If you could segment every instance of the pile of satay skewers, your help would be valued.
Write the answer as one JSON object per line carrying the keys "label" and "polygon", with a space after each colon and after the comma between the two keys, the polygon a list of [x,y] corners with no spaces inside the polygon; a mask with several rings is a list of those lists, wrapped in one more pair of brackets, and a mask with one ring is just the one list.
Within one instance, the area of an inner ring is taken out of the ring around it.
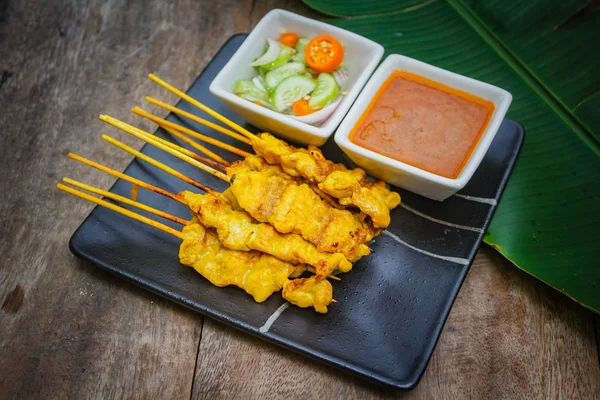
{"label": "pile of satay skewers", "polygon": [[[160,211],[131,199],[66,178],[62,181],[75,187],[142,210],[182,225],[181,231],[64,184],[56,184],[60,189],[160,229],[181,239],[179,258],[182,264],[190,266],[216,286],[234,285],[243,289],[259,303],[283,288],[282,295],[287,301],[300,307],[313,307],[317,312],[326,313],[328,305],[333,302],[331,285],[328,279],[339,279],[333,274],[350,271],[353,263],[371,253],[367,243],[390,224],[390,211],[400,203],[400,195],[389,190],[384,181],[369,181],[363,169],[349,169],[326,159],[317,147],[297,148],[267,133],[254,134],[151,74],[150,79],[224,124],[226,128],[150,97],[145,98],[151,103],[252,146],[255,155],[134,107],[133,112],[152,121],[202,154],[202,155],[107,115],[99,115],[101,120],[199,168],[228,183],[229,187],[221,193],[103,133],[104,140],[199,189],[204,193],[185,192],[174,194],[70,152],[69,157],[131,183],[133,189],[144,188],[189,206],[192,218],[187,220]],[[231,163],[205,147],[199,140],[245,158]]]}

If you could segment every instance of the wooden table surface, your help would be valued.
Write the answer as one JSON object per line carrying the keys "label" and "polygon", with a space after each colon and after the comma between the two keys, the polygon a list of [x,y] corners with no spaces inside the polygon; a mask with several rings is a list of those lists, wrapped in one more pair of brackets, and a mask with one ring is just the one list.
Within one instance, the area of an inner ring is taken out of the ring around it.
{"label": "wooden table surface", "polygon": [[68,239],[93,206],[56,190],[54,184],[65,175],[108,189],[114,179],[65,158],[68,151],[84,154],[122,171],[131,157],[104,144],[98,136],[104,125],[95,118],[102,111],[138,123],[128,110],[148,95],[165,98],[165,92],[145,78],[148,72],[155,72],[178,87],[186,88],[230,35],[248,31],[272,8],[285,8],[317,19],[320,15],[299,2],[289,0],[149,1],[140,0],[24,1],[1,0],[0,5],[0,299],[0,398],[199,398],[333,398],[356,399],[392,397],[429,398],[593,398],[600,393],[600,369],[594,315],[513,266],[488,247],[481,249],[456,301],[424,377],[415,390],[407,393],[389,392],[236,331],[115,278],[70,255]]}

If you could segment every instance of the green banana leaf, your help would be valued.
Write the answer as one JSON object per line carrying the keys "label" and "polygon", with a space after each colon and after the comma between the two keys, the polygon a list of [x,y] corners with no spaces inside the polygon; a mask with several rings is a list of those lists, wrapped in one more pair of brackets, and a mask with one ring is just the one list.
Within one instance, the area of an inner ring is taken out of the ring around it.
{"label": "green banana leaf", "polygon": [[344,0],[304,0],[304,3],[319,11],[329,15],[341,17],[356,17],[382,15],[392,12],[396,12],[408,9],[412,7],[417,7],[424,3],[430,2],[431,0],[426,1],[422,0],[384,0],[370,1],[352,0],[348,1]]}
{"label": "green banana leaf", "polygon": [[599,97],[595,96],[595,114],[576,112],[580,107],[594,103],[589,103],[594,95],[600,93],[600,9],[588,0],[549,0],[511,1],[487,0],[483,2],[474,0],[458,0],[469,13],[491,31],[495,39],[510,50],[511,54],[533,75],[537,77],[540,82],[561,104],[565,108],[572,111],[579,121],[596,139],[600,140]]}
{"label": "green banana leaf", "polygon": [[[412,2],[395,2],[389,11],[385,11],[381,2],[372,2],[372,8],[365,1],[353,0],[331,4],[329,0],[304,0],[309,5],[326,13],[353,17],[326,21],[367,37],[384,45],[387,54],[396,53],[403,54],[464,75],[502,87],[513,94],[513,102],[507,117],[523,124],[526,131],[524,147],[484,240],[519,267],[596,312],[600,312],[600,230],[600,147],[589,128],[599,121],[593,107],[600,103],[598,96],[593,95],[577,108],[578,116],[563,105],[577,102],[586,84],[575,89],[556,81],[569,69],[563,65],[543,68],[528,56],[538,50],[535,40],[520,44],[518,49],[524,61],[531,62],[534,67],[526,67],[519,58],[514,56],[509,46],[511,35],[505,34],[506,45],[499,42],[496,34],[460,0],[430,0],[416,4]],[[358,9],[372,10],[371,15],[357,16]],[[553,82],[546,84],[534,73],[539,73]],[[586,67],[582,66],[577,71],[584,71]],[[546,52],[554,51],[550,45]],[[564,60],[571,65],[573,60]]]}

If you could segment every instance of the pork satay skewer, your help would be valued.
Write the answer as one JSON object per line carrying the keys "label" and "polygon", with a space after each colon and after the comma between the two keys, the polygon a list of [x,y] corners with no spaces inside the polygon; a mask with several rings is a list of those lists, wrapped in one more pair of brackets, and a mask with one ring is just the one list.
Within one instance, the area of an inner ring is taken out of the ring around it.
{"label": "pork satay skewer", "polygon": [[[326,280],[315,282],[314,277],[288,280],[297,268],[272,256],[257,251],[249,252],[241,252],[224,248],[217,239],[216,234],[194,221],[187,223],[181,232],[173,228],[129,210],[59,183],[57,188],[75,196],[79,197],[166,232],[182,240],[179,251],[179,259],[182,264],[192,267],[213,284],[220,287],[234,285],[243,289],[258,302],[264,301],[274,292],[284,289],[283,295],[285,299],[299,306],[312,307],[318,312],[326,313],[328,304],[333,301],[331,284]],[[131,200],[129,204],[163,216],[168,214]],[[69,180],[98,192],[102,190],[75,181]],[[296,298],[309,299],[308,304],[294,302]],[[175,215],[168,218],[175,221]]]}
{"label": "pork satay skewer", "polygon": [[[66,177],[63,177],[62,181],[71,185],[82,189],[92,193],[98,194],[110,199],[130,205],[171,221],[185,226],[191,223],[197,223],[197,221],[191,220],[186,220],[130,199],[111,192],[94,187]],[[122,179],[127,178],[130,182],[137,181],[135,184],[157,193],[163,194],[163,190],[157,187],[138,180],[127,175],[119,173],[114,174]],[[304,266],[300,264],[296,267],[296,271],[303,272],[301,271],[307,270],[313,273],[315,272],[314,268],[310,266]],[[337,280],[341,280],[340,278],[333,275],[331,275],[327,278]],[[177,195],[164,191],[169,194],[168,198],[175,198]],[[92,164],[98,164],[89,160],[85,160]],[[117,172],[107,167],[104,167],[105,169]]]}
{"label": "pork satay skewer", "polygon": [[[247,201],[243,202],[242,207],[261,222],[270,222],[280,233],[297,233],[310,242],[316,245],[318,250],[330,253],[342,253],[350,260],[355,261],[370,253],[369,248],[364,244],[378,233],[369,228],[367,224],[357,220],[353,214],[345,210],[337,210],[325,203],[306,185],[299,185],[284,180],[278,177],[270,177],[272,181],[279,179],[276,184],[279,188],[290,189],[288,193],[296,197],[297,201],[310,201],[314,209],[320,210],[318,219],[307,219],[311,222],[320,223],[320,228],[315,231],[311,225],[306,223],[301,224],[301,218],[295,218],[296,223],[291,225],[277,216],[274,212],[268,214],[260,213],[261,207],[255,207],[257,193],[251,193],[254,200],[250,199],[250,194],[247,190],[252,188],[242,188],[240,184],[233,181],[227,176],[207,166],[152,139],[149,134],[142,135],[129,125],[111,117],[102,115],[101,119],[122,130],[206,171],[223,180],[232,184],[232,189],[236,196],[243,196]],[[269,183],[256,174],[252,174],[256,183],[262,184],[257,191],[268,189]],[[148,156],[138,153],[140,158],[148,160]],[[113,139],[104,135],[103,138],[108,141],[113,141]],[[247,174],[238,174],[243,179],[248,178]],[[269,211],[279,211],[279,214],[286,213],[281,209]],[[272,199],[268,195],[266,199]],[[156,165],[155,159],[152,164]],[[236,190],[237,186],[241,190]],[[324,226],[322,221],[326,221]],[[279,195],[283,195],[282,191]]]}
{"label": "pork satay skewer", "polygon": [[[338,268],[341,272],[348,272],[353,266],[342,253],[336,252],[327,253],[319,251],[317,247],[294,234],[284,235],[278,232],[270,225],[256,222],[245,211],[233,209],[226,197],[163,164],[152,158],[106,135],[101,135],[104,140],[141,159],[205,191],[206,195],[195,194],[191,192],[182,192],[187,205],[195,212],[202,223],[212,228],[216,228],[224,245],[235,250],[258,250],[272,255],[285,261],[305,263],[314,266],[319,280],[328,277]],[[155,146],[176,152],[147,137],[142,138]],[[183,154],[173,154],[185,158]],[[214,170],[216,175],[222,174]],[[130,132],[135,135],[135,131]]]}
{"label": "pork satay skewer", "polygon": [[[179,202],[189,207],[189,206],[182,194],[174,194],[165,190],[110,168],[70,152],[67,156],[70,158],[97,169],[108,174],[119,178],[138,186],[161,195]],[[103,195],[118,200],[123,197],[104,191],[96,191],[95,193]],[[316,270],[311,266],[307,266],[308,271],[316,274]],[[339,280],[341,279],[333,275],[330,275],[326,278],[331,279]],[[125,198],[124,202],[128,204],[134,204],[130,200]],[[162,164],[157,166],[158,168],[162,168]],[[86,186],[81,188],[83,188],[87,190]]]}
{"label": "pork satay skewer", "polygon": [[[364,244],[380,232],[370,227],[367,223],[348,211],[333,208],[313,192],[308,185],[289,181],[276,176],[266,177],[258,173],[244,173],[236,175],[235,180],[209,167],[151,139],[149,134],[141,135],[126,124],[108,116],[100,116],[103,120],[157,147],[210,173],[231,184],[232,192],[243,209],[260,222],[267,222],[274,226],[280,233],[296,233],[315,245],[320,251],[330,253],[343,253],[350,261],[356,261],[363,256],[370,254],[370,249]],[[295,218],[287,218],[288,214]],[[255,185],[247,188],[246,185]]]}
{"label": "pork satay skewer", "polygon": [[[252,145],[256,153],[264,158],[269,164],[281,166],[283,172],[293,177],[301,177],[310,182],[313,190],[332,205],[332,198],[337,199],[341,206],[355,206],[371,217],[376,227],[385,228],[390,224],[390,210],[396,207],[400,201],[400,195],[388,189],[384,181],[371,182],[366,179],[366,173],[360,168],[349,170],[342,164],[336,164],[326,159],[318,148],[310,145],[308,150],[294,147],[267,133],[261,133],[252,140]],[[136,107],[133,111],[138,115],[145,117],[161,125],[161,119]],[[172,127],[185,129],[188,134],[190,129],[172,123]],[[183,111],[170,106],[171,110]]]}

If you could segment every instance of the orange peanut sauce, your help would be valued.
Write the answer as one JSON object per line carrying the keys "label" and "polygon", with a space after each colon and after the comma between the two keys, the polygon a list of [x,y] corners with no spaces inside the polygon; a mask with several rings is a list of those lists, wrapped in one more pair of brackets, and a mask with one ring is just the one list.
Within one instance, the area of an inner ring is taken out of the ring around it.
{"label": "orange peanut sauce", "polygon": [[383,84],[355,126],[349,137],[352,142],[360,146],[386,156],[438,175],[454,179],[458,176],[469,159],[487,126],[495,108],[492,102],[417,75],[397,69]]}

